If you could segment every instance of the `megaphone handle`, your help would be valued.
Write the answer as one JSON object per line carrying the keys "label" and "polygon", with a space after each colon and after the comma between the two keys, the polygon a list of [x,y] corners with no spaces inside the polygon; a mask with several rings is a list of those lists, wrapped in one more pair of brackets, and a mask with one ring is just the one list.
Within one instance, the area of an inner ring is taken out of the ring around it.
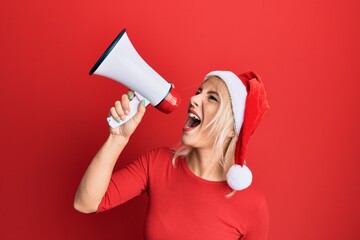
{"label": "megaphone handle", "polygon": [[135,96],[129,103],[130,110],[130,114],[128,116],[127,115],[125,120],[120,120],[122,121],[118,122],[111,116],[107,118],[108,123],[111,128],[115,128],[120,126],[132,118],[137,112],[138,106],[142,100],[145,100],[145,105],[146,107],[149,103],[150,102],[139,94],[140,93],[135,92]]}

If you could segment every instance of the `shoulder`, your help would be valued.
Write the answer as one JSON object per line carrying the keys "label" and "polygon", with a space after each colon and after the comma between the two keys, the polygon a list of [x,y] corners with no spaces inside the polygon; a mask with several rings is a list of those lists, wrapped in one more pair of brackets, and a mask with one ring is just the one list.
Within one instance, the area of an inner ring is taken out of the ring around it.
{"label": "shoulder", "polygon": [[250,198],[253,200],[257,200],[260,201],[265,199],[265,194],[259,189],[255,187],[257,186],[252,185],[251,186],[246,189],[245,188],[244,194],[245,194]]}
{"label": "shoulder", "polygon": [[266,197],[264,193],[253,186],[251,186],[246,189],[241,191],[236,192],[236,194],[232,197],[234,197],[233,201],[236,202],[240,209],[247,209],[248,213],[248,214],[252,215],[254,213],[260,208],[266,205]]}
{"label": "shoulder", "polygon": [[141,155],[142,156],[153,158],[172,158],[174,154],[174,151],[167,147],[158,147],[160,148],[156,148],[152,149]]}
{"label": "shoulder", "polygon": [[149,166],[163,165],[166,163],[171,164],[171,161],[174,155],[174,151],[167,147],[158,147],[160,148],[155,148],[143,153],[139,156],[138,160],[143,162],[147,162]]}

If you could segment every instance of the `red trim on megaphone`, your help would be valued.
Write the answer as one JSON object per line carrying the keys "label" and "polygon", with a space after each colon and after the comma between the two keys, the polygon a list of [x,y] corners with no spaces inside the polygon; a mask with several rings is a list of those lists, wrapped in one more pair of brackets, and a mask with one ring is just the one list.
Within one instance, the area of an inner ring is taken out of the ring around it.
{"label": "red trim on megaphone", "polygon": [[172,112],[177,108],[180,106],[181,100],[181,99],[178,93],[171,87],[169,92],[165,98],[157,105],[154,107],[156,108],[162,112],[168,114]]}

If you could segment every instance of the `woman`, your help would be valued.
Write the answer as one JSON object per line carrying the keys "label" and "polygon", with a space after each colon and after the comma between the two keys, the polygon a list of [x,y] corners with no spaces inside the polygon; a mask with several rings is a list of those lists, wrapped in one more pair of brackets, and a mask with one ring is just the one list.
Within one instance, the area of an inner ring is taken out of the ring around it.
{"label": "woman", "polygon": [[[120,204],[144,192],[149,195],[149,205],[144,234],[147,239],[237,239],[258,240],[267,239],[268,229],[268,211],[264,196],[255,191],[250,185],[252,176],[250,171],[244,164],[246,146],[250,136],[258,125],[264,113],[268,108],[265,91],[259,77],[251,71],[237,76],[229,71],[215,71],[208,74],[196,93],[190,100],[187,120],[183,128],[182,140],[183,146],[175,151],[165,148],[155,149],[143,155],[126,167],[112,174],[115,163],[144,115],[145,107],[140,103],[136,116],[118,128],[110,129],[110,136],[93,159],[82,180],[75,197],[74,206],[78,211],[87,213],[104,211]],[[112,117],[119,120],[129,113],[129,96],[123,95],[121,101],[117,101],[110,111]]]}

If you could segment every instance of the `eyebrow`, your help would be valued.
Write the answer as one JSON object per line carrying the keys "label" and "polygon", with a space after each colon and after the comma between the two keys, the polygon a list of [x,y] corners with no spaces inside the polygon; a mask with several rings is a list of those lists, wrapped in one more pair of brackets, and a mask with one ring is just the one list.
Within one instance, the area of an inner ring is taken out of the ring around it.
{"label": "eyebrow", "polygon": [[[210,94],[214,94],[218,96],[219,96],[218,92],[211,90],[206,93]],[[198,91],[200,90],[202,93],[203,89],[200,87],[199,86]]]}
{"label": "eyebrow", "polygon": [[218,96],[220,95],[215,91],[209,91],[206,93],[210,94],[214,94]]}

